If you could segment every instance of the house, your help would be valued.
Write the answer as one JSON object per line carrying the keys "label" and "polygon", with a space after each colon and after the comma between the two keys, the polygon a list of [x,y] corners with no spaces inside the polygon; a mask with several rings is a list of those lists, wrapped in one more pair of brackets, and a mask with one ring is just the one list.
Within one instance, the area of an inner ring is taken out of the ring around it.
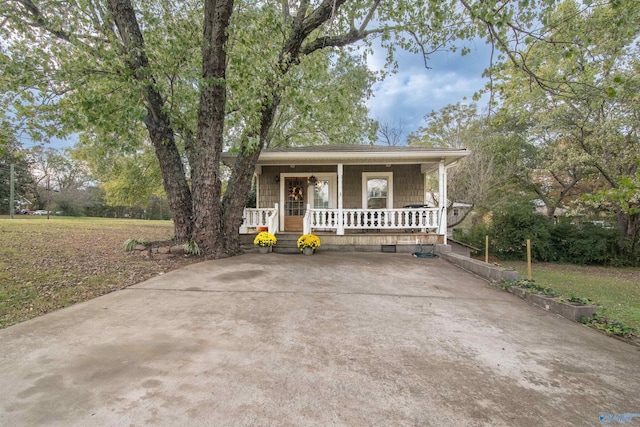
{"label": "house", "polygon": [[[438,173],[439,194],[447,194],[446,178],[448,169],[470,153],[465,149],[432,148],[422,147],[351,145],[323,145],[317,146],[266,149],[261,152],[256,169],[256,208],[246,209],[243,223],[239,230],[241,234],[253,233],[262,226],[274,234],[300,234],[312,232],[322,235],[323,246],[364,246],[377,247],[410,241],[416,244],[446,243],[447,207],[443,204],[433,207],[427,207],[426,183],[428,174]],[[231,161],[233,156],[225,154]]]}
{"label": "house", "polygon": [[[469,213],[473,209],[473,205],[471,204],[460,202],[453,202],[447,198],[446,202],[447,210],[447,224],[448,232],[450,233],[454,227],[461,223],[462,221]],[[439,206],[439,193],[427,192],[426,195],[426,205],[429,207],[435,207]]]}

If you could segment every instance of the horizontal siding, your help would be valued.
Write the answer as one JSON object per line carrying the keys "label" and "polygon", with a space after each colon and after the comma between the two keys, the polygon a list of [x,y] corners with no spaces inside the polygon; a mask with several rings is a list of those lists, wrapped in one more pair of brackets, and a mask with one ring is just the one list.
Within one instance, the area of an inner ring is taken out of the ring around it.
{"label": "horizontal siding", "polygon": [[[362,208],[362,172],[392,172],[394,185],[393,191],[394,203],[393,207],[397,208],[412,204],[422,204],[424,200],[424,183],[420,165],[393,165],[387,168],[383,165],[345,165],[343,179],[343,207],[348,208]],[[275,180],[282,173],[299,173],[303,175],[314,174],[326,172],[337,172],[337,165],[304,165],[293,168],[286,166],[262,166],[262,173],[259,177],[260,194],[258,196],[258,207],[273,207],[275,203],[279,203],[279,192],[280,184]]]}
{"label": "horizontal siding", "polygon": [[420,204],[424,203],[425,192],[424,187],[424,179],[421,170],[420,165],[398,165],[392,167],[394,186],[394,208],[398,208],[409,205],[416,204]]}
{"label": "horizontal siding", "polygon": [[362,173],[367,172],[393,172],[393,207],[398,208],[412,204],[420,204],[424,203],[424,182],[421,170],[420,165],[393,165],[388,168],[382,165],[356,165],[344,167],[343,202],[345,208],[362,208]]}

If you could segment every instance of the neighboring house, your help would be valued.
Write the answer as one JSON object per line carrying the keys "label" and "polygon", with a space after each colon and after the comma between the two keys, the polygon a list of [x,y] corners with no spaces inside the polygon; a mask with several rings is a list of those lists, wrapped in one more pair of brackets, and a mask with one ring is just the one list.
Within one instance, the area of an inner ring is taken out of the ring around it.
{"label": "neighboring house", "polygon": [[[449,230],[456,226],[466,217],[473,207],[473,205],[471,204],[459,202],[452,202],[448,199],[446,200],[447,212],[447,226]],[[430,207],[439,207],[439,193],[427,192],[425,200],[427,205]]]}
{"label": "neighboring house", "polygon": [[[261,152],[256,170],[256,208],[246,209],[240,233],[253,233],[257,228],[266,227],[273,233],[297,233],[322,232],[324,245],[390,244],[409,237],[417,243],[446,243],[447,205],[427,206],[426,193],[426,179],[428,174],[438,172],[440,194],[447,195],[446,180],[447,170],[470,153],[464,149],[386,146],[350,145],[325,145],[304,147],[266,149]],[[226,161],[233,162],[233,156],[225,152]]]}

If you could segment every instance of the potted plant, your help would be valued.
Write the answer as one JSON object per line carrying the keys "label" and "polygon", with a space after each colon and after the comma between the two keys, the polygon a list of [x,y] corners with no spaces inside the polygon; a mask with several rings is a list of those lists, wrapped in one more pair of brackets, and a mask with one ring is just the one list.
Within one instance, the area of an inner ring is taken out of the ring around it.
{"label": "potted plant", "polygon": [[320,246],[320,241],[319,237],[313,234],[303,234],[297,241],[297,245],[300,250],[306,255],[312,255],[316,248]]}
{"label": "potted plant", "polygon": [[261,232],[257,234],[254,240],[254,244],[258,247],[260,253],[266,253],[270,252],[272,246],[276,244],[277,240],[275,236],[271,233],[264,231],[266,232]]}

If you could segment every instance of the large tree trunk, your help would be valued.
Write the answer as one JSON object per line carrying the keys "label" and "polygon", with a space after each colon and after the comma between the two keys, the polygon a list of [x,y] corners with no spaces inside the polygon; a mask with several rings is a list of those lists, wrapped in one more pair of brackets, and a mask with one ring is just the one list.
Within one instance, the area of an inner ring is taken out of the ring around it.
{"label": "large tree trunk", "polygon": [[226,253],[233,255],[241,253],[239,235],[238,231],[243,219],[243,211],[246,203],[247,195],[251,189],[252,179],[261,150],[261,146],[253,151],[239,154],[234,165],[232,175],[228,183],[226,192],[223,201],[223,225],[222,234],[224,249]]}
{"label": "large tree trunk", "polygon": [[204,23],[203,28],[204,42],[202,51],[203,59],[203,75],[198,116],[198,128],[196,140],[193,145],[193,152],[188,155],[195,161],[192,167],[194,225],[193,239],[205,253],[218,256],[225,250],[221,243],[222,217],[220,169],[220,158],[223,147],[224,126],[226,99],[226,57],[225,46],[227,39],[227,29],[233,8],[233,0],[206,0],[204,8]]}
{"label": "large tree trunk", "polygon": [[[202,60],[203,68],[198,115],[198,128],[195,141],[189,141],[187,154],[191,167],[192,189],[189,193],[178,151],[175,147],[174,132],[163,110],[163,100],[149,71],[143,40],[130,0],[108,0],[109,9],[113,16],[124,44],[127,64],[137,80],[145,83],[144,92],[148,114],[145,121],[155,147],[165,181],[165,188],[176,223],[185,225],[179,232],[176,224],[176,237],[192,237],[204,253],[215,256],[225,253],[236,254],[240,251],[238,229],[242,220],[242,211],[260,152],[265,146],[282,89],[278,82],[267,82],[259,133],[260,144],[256,149],[245,144],[236,162],[225,200],[221,202],[220,162],[223,144],[226,97],[226,52],[227,30],[233,9],[234,0],[205,0],[204,13]],[[309,4],[303,2],[292,22],[292,32],[281,52],[278,65],[280,74],[285,75],[299,60],[302,44],[311,33],[330,18],[347,0],[324,0],[314,11],[307,13]],[[324,39],[307,47],[303,55],[330,46],[341,46],[362,39],[367,33],[361,30],[351,32],[343,36]],[[369,21],[379,2],[375,2],[365,23]],[[192,210],[186,209],[191,204]]]}
{"label": "large tree trunk", "polygon": [[168,118],[163,109],[164,101],[156,86],[155,81],[149,70],[144,41],[133,7],[130,0],[108,0],[108,7],[116,25],[123,45],[126,66],[133,74],[136,80],[143,83],[143,92],[147,114],[144,121],[147,128],[158,159],[163,176],[163,183],[174,222],[175,239],[180,242],[186,241],[192,235],[192,215],[191,194],[186,179],[180,154],[175,143],[174,131],[171,126]]}
{"label": "large tree trunk", "polygon": [[[161,170],[163,178],[163,184],[167,197],[167,201],[173,217],[175,238],[176,242],[185,242],[191,237],[193,229],[192,216],[192,208],[191,193],[186,180],[181,157],[176,145],[173,132],[170,128],[164,130],[164,136],[162,130],[158,130],[157,125],[148,113],[145,123],[149,132]],[[148,125],[147,121],[152,121]]]}
{"label": "large tree trunk", "polygon": [[266,85],[273,88],[272,97],[263,97],[258,147],[249,147],[249,139],[246,135],[243,141],[243,149],[237,157],[233,169],[232,175],[228,183],[227,190],[223,200],[223,226],[222,235],[226,252],[233,255],[241,253],[239,234],[238,230],[242,222],[242,218],[247,196],[251,188],[252,179],[261,152],[268,144],[268,135],[273,123],[274,117],[281,100],[281,88],[273,82]]}

